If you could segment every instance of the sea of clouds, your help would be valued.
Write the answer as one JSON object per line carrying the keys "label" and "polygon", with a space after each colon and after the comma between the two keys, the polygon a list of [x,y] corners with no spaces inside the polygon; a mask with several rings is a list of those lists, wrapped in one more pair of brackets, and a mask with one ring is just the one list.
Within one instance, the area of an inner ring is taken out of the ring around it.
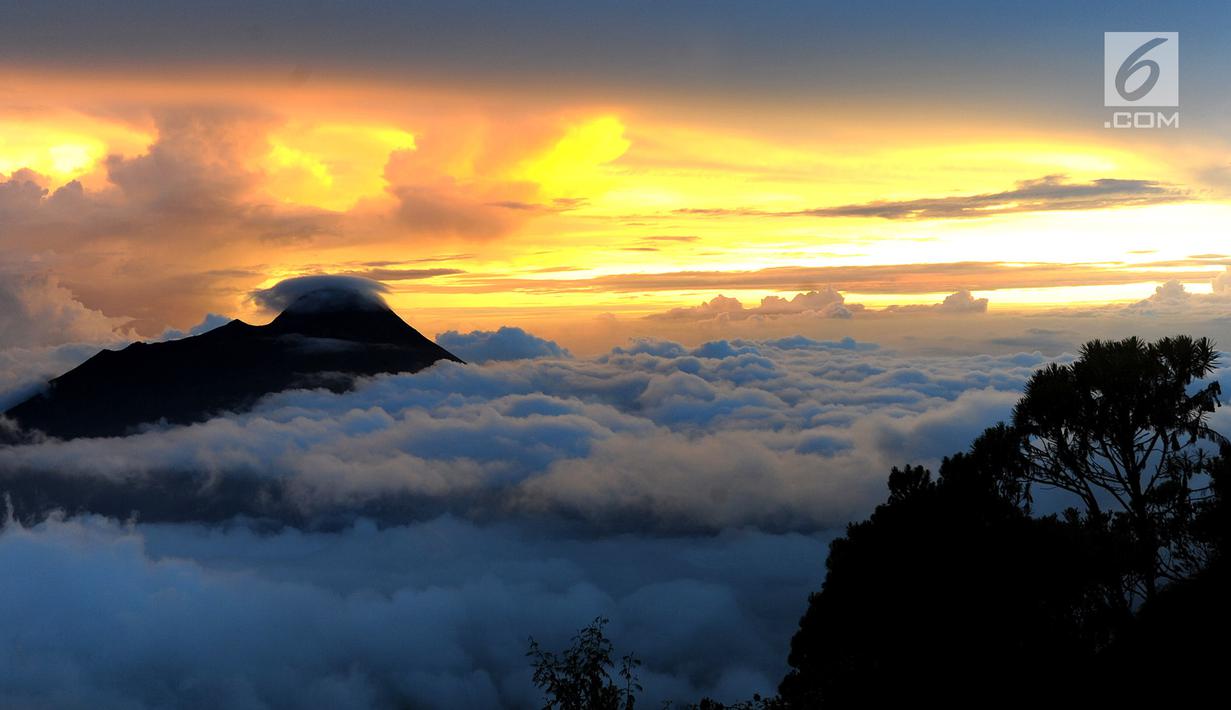
{"label": "sea of clouds", "polygon": [[167,476],[195,475],[203,500],[230,481],[277,492],[277,506],[244,510],[251,514],[322,516],[394,499],[401,504],[391,517],[427,510],[483,520],[556,519],[575,528],[613,533],[714,533],[734,527],[800,532],[832,529],[867,511],[882,495],[884,474],[894,463],[933,462],[963,447],[984,427],[1007,414],[1027,377],[1047,359],[1037,354],[955,357],[906,357],[851,340],[821,341],[797,337],[765,342],[713,341],[691,349],[669,341],[639,341],[594,359],[552,358],[490,362],[478,366],[442,362],[420,373],[372,377],[346,393],[298,390],[267,397],[253,411],[184,427],[156,428],[124,438],[52,441],[0,449],[0,469],[10,475],[51,472],[58,477],[129,486],[147,485]]}
{"label": "sea of clouds", "polygon": [[[126,438],[47,441],[0,448],[0,480],[16,516],[0,534],[0,695],[16,706],[97,707],[532,707],[539,701],[524,654],[530,634],[555,649],[595,616],[607,616],[619,652],[638,652],[648,705],[709,695],[730,701],[772,691],[784,671],[790,636],[811,592],[820,587],[827,543],[884,498],[886,471],[909,461],[933,466],[1010,411],[1030,373],[1052,359],[1036,354],[937,356],[893,351],[853,340],[719,340],[692,347],[661,340],[639,340],[586,360],[513,329],[497,334],[452,334],[454,344],[482,349],[484,364],[440,363],[420,373],[371,377],[349,392],[295,391],[267,397],[255,410],[190,426],[155,428]],[[0,381],[14,383],[37,370],[29,349],[12,362]],[[31,480],[62,481],[60,500],[33,500]],[[68,346],[38,350],[60,364]],[[117,495],[84,497],[74,492],[102,489]],[[175,506],[159,504],[174,487]]]}

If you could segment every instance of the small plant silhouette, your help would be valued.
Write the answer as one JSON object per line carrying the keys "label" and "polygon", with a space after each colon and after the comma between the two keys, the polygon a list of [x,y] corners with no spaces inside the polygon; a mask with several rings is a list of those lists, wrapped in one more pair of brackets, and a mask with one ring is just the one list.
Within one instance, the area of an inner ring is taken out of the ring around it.
{"label": "small plant silhouette", "polygon": [[527,654],[534,668],[533,681],[545,694],[543,710],[633,710],[636,696],[642,689],[635,671],[642,663],[632,653],[621,656],[617,673],[619,682],[611,675],[611,669],[615,668],[613,644],[604,634],[604,627],[610,620],[600,616],[573,637],[570,647],[561,653],[543,650],[537,641],[531,636]]}

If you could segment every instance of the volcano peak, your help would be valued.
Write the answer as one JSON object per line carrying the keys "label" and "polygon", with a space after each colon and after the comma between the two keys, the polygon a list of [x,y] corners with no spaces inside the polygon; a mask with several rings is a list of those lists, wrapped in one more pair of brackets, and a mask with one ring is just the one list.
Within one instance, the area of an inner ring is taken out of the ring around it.
{"label": "volcano peak", "polygon": [[267,325],[255,326],[236,320],[204,334],[166,342],[134,343],[118,351],[103,350],[76,368],[50,381],[47,389],[4,413],[25,430],[37,430],[60,438],[125,435],[144,425],[162,422],[181,425],[205,420],[222,412],[247,410],[265,395],[290,389],[324,387],[337,391],[348,389],[358,377],[387,373],[416,372],[441,360],[462,361],[403,321],[378,295],[350,289],[325,287],[295,294],[283,311]]}

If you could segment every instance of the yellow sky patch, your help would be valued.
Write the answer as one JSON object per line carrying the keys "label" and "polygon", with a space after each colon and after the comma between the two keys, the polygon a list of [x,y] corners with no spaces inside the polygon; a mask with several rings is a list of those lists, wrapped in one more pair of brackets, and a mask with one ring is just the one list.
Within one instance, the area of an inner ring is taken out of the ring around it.
{"label": "yellow sky patch", "polygon": [[[209,244],[158,244],[159,259],[190,253],[201,270],[249,269],[268,276],[357,269],[356,264],[388,263],[407,270],[443,266],[492,277],[468,292],[468,275],[393,283],[417,304],[464,307],[629,309],[689,305],[719,290],[639,293],[593,290],[555,293],[518,287],[527,280],[574,279],[614,274],[893,264],[931,265],[964,261],[1088,263],[1127,271],[1142,263],[1224,252],[1231,209],[1217,194],[1187,182],[1208,156],[1195,148],[1160,150],[1115,142],[1115,137],[1029,134],[973,122],[968,136],[951,125],[939,132],[926,126],[837,134],[829,127],[799,122],[788,132],[773,130],[773,106],[711,119],[651,106],[576,108],[541,95],[513,100],[358,85],[298,89],[205,82],[187,88],[179,84],[68,83],[23,85],[30,105],[69,106],[129,101],[105,118],[64,107],[42,113],[0,107],[0,174],[27,167],[47,176],[50,188],[75,178],[119,205],[126,197],[107,182],[106,155],[143,155],[158,138],[152,124],[158,106],[234,105],[270,120],[244,168],[256,177],[243,185],[240,210],[259,206],[260,233],[225,233],[225,248],[208,251]],[[941,199],[1010,191],[1023,182],[1063,174],[1067,185],[1108,178],[1160,181],[1189,192],[1181,203],[1013,213],[1006,204],[978,218],[927,219],[790,215],[797,211],[888,200]],[[1144,291],[1138,286],[1077,292],[1036,289],[988,296],[994,303],[1052,303],[1065,298],[1124,300]],[[331,211],[326,228],[272,225],[281,211],[312,215],[301,206]],[[415,224],[454,225],[453,230],[412,229],[399,213],[406,195],[416,200]],[[936,294],[868,294],[869,302],[931,302]],[[150,250],[113,258],[154,259]],[[175,225],[160,224],[150,233],[174,233]],[[126,234],[107,235],[112,244],[128,244]],[[474,229],[455,228],[466,217],[474,217]],[[799,282],[797,291],[827,285]],[[503,277],[510,290],[491,289]],[[955,281],[952,290],[975,286]]]}
{"label": "yellow sky patch", "polygon": [[567,128],[566,132],[547,153],[525,162],[514,171],[513,179],[523,179],[536,183],[543,195],[549,199],[591,196],[607,188],[612,178],[602,171],[602,166],[622,156],[632,143],[625,137],[625,127],[619,118],[612,116],[601,116]]}
{"label": "yellow sky patch", "polygon": [[54,188],[67,182],[90,174],[109,153],[141,153],[152,138],[144,131],[109,120],[102,120],[81,114],[59,114],[48,117],[6,117],[0,114],[0,175],[7,175],[24,168],[32,170],[49,179],[50,187]]}
{"label": "yellow sky patch", "polygon": [[269,151],[260,164],[265,173],[264,190],[278,201],[336,211],[348,210],[361,200],[382,197],[388,185],[384,176],[384,168],[392,152],[415,149],[415,136],[411,132],[392,126],[358,124],[293,122],[275,131],[269,137]]}

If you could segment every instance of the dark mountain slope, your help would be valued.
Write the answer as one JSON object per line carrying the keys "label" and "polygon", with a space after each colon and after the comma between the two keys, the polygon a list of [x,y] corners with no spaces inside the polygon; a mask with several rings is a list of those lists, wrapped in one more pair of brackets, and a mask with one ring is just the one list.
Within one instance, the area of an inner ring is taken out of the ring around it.
{"label": "dark mountain slope", "polygon": [[161,343],[135,343],[119,351],[104,350],[76,368],[50,382],[48,389],[4,413],[24,430],[38,430],[60,438],[125,435],[143,424],[164,421],[177,425],[200,421],[222,411],[242,411],[267,394],[297,387],[349,388],[356,376],[418,371],[442,359],[462,361],[412,328],[386,306],[362,298],[333,294],[327,300],[312,293],[294,302],[271,323],[257,327],[238,320],[199,336]]}

